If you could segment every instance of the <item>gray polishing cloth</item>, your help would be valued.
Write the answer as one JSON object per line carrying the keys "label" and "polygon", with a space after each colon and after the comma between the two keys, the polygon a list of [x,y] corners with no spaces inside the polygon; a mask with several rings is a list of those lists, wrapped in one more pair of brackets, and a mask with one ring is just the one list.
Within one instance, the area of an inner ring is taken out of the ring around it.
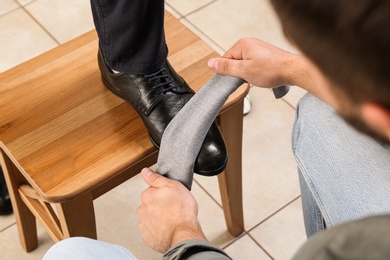
{"label": "gray polishing cloth", "polygon": [[[187,103],[171,121],[165,130],[161,141],[157,164],[157,172],[169,178],[180,181],[183,184],[190,190],[192,185],[194,165],[206,135],[219,112],[231,93],[232,93],[246,81],[239,78],[215,74]],[[274,89],[274,95],[278,98],[287,93],[288,89],[280,90],[277,96]]]}

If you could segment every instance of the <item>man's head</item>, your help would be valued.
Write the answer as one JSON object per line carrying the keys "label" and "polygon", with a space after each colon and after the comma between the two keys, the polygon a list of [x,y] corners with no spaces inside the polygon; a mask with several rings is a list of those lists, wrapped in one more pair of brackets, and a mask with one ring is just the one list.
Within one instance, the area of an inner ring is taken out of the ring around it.
{"label": "man's head", "polygon": [[359,129],[375,137],[379,136],[383,139],[390,141],[390,49],[390,0],[360,0],[356,1],[346,0],[271,0],[274,7],[281,21],[285,34],[319,70],[326,82],[335,100],[335,107],[340,114]]}

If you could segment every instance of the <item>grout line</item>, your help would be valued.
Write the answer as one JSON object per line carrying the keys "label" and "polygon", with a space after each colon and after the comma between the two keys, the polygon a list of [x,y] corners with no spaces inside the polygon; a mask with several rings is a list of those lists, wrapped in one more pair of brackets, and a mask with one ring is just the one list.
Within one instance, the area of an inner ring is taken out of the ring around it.
{"label": "grout line", "polygon": [[189,20],[188,21],[187,17],[184,17],[183,19],[197,30],[206,38],[220,49],[224,51],[225,53],[226,51],[226,49],[221,46],[217,43],[210,37],[202,31],[202,30]]}
{"label": "grout line", "polygon": [[211,1],[211,2],[204,5],[192,11],[185,15],[185,17],[186,17],[199,11],[215,3],[217,0],[215,0]]}
{"label": "grout line", "polygon": [[195,179],[194,178],[194,182],[199,186],[218,206],[223,209],[222,205],[210,194],[212,193],[210,193]]}
{"label": "grout line", "polygon": [[273,260],[274,260],[274,259],[267,250],[260,245],[248,232],[248,235],[258,247],[259,247]]}
{"label": "grout line", "polygon": [[[61,44],[47,29],[32,15],[25,7],[26,6],[23,6],[19,4],[24,11],[41,27],[58,45],[62,45]],[[28,4],[34,3],[32,2]]]}
{"label": "grout line", "polygon": [[14,1],[21,7],[23,7],[31,4],[37,1],[38,0],[29,0],[31,1],[25,4],[18,3],[20,2],[17,0]]}
{"label": "grout line", "polygon": [[186,14],[183,14],[172,5],[168,3],[164,3],[172,9],[178,14],[180,15],[180,18],[177,19],[180,19],[185,18],[185,17],[194,13],[212,4],[216,2],[218,0],[213,0],[213,1],[200,7],[199,7],[196,9]]}
{"label": "grout line", "polygon": [[[175,18],[179,20],[185,17],[175,8],[171,5],[169,3],[165,2],[165,5],[169,7],[171,9],[177,14],[180,16],[177,18]],[[172,15],[174,16],[173,13]]]}
{"label": "grout line", "polygon": [[[227,244],[220,248],[223,250],[224,250],[231,245],[243,237],[248,234],[246,230],[244,229],[243,233],[242,233],[236,237],[234,237],[232,241],[228,242]],[[194,181],[209,197],[223,210],[222,204],[221,206],[218,201],[205,189],[195,178]]]}
{"label": "grout line", "polygon": [[274,260],[274,259],[266,249],[262,247],[260,243],[251,236],[250,232],[254,230],[254,229],[258,227],[265,222],[287,207],[288,206],[290,205],[301,197],[301,195],[298,196],[292,200],[275,212],[253,227],[247,231],[248,236],[266,253],[272,260]]}
{"label": "grout line", "polygon": [[248,234],[245,230],[243,233],[236,237],[231,241],[224,246],[220,248],[223,250],[224,250],[228,247],[235,243],[236,242],[240,239],[244,237],[245,235],[249,235]]}
{"label": "grout line", "polygon": [[[184,20],[188,23],[192,25],[199,33],[201,33],[204,38],[206,38],[221,50],[226,53],[226,49],[222,47],[206,34],[198,27],[193,23],[187,19],[187,15],[188,16],[197,12],[217,2],[217,0],[213,0],[213,1],[192,11],[187,14],[184,15],[171,5],[167,3],[166,4],[171,8],[178,14],[181,16],[177,19],[180,20]],[[194,33],[196,34],[195,31]],[[200,37],[199,34],[198,36]]]}
{"label": "grout line", "polygon": [[10,228],[15,225],[16,225],[16,221],[13,222],[8,225],[4,227],[0,230],[0,233],[8,229],[9,228]]}
{"label": "grout line", "polygon": [[0,15],[0,17],[2,17],[7,15],[11,13],[20,9],[21,9],[20,4],[19,7],[14,7],[16,8],[11,9]]}
{"label": "grout line", "polygon": [[271,218],[291,204],[297,200],[302,196],[300,195],[298,196],[297,197],[293,199],[285,205],[270,215],[259,223],[253,227],[251,228],[247,231],[248,233],[252,231]]}
{"label": "grout line", "polygon": [[[23,6],[29,5],[39,0],[29,0],[31,1],[26,4]],[[18,0],[15,1],[20,2]],[[22,4],[21,3],[21,5],[22,5]]]}
{"label": "grout line", "polygon": [[181,17],[186,21],[186,22],[190,24],[199,32],[206,38],[220,49],[226,52],[226,49],[221,46],[217,43],[210,37],[198,27],[188,19],[186,18],[189,16],[203,9],[204,9],[209,6],[216,3],[217,1],[218,0],[213,0],[213,1],[199,8],[194,10],[187,14]]}
{"label": "grout line", "polygon": [[289,101],[288,103],[288,99],[287,101],[283,96],[282,101],[283,101],[289,106],[293,109],[296,110],[296,109]]}

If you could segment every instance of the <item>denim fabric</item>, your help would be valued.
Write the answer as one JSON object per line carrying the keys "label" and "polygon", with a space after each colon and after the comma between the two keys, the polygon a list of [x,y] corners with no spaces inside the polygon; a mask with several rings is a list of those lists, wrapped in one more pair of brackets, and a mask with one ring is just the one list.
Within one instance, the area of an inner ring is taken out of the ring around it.
{"label": "denim fabric", "polygon": [[73,237],[61,241],[52,246],[44,256],[42,260],[71,260],[104,260],[109,259],[114,260],[119,260],[123,259],[129,260],[133,260],[137,259],[131,252],[124,248],[120,246],[100,241],[87,238],[79,237]]}
{"label": "denim fabric", "polygon": [[[44,256],[42,260],[124,260],[136,260],[137,258],[127,249],[117,245],[82,237],[73,237],[61,241],[52,246]],[[184,259],[201,260],[205,259],[222,260],[232,259],[220,249],[207,241],[193,239],[195,240],[186,240],[173,246],[165,253],[162,259]]]}
{"label": "denim fabric", "polygon": [[307,93],[301,100],[298,105],[292,140],[293,151],[298,165],[306,231],[309,236],[334,225],[372,215],[390,213],[390,147],[382,145],[371,138],[356,131],[341,119],[330,106]]}

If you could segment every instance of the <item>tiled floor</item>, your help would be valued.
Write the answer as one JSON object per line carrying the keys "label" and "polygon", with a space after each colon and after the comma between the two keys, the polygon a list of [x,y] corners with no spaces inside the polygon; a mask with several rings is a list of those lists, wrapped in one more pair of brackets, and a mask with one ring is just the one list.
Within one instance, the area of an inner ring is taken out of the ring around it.
{"label": "tiled floor", "polygon": [[[235,259],[289,259],[305,239],[296,167],[290,147],[290,139],[296,103],[305,92],[295,88],[283,100],[274,100],[271,91],[253,87],[250,92],[253,107],[251,112],[244,118],[243,176],[245,233],[236,239],[227,233],[224,221],[216,178],[196,177],[193,192],[200,205],[200,221],[209,240],[223,248]],[[0,26],[1,30],[0,45],[1,54],[0,72],[8,69],[94,28],[88,0],[1,0],[0,11]],[[244,36],[257,37],[294,52],[292,47],[285,41],[276,18],[267,1],[243,0],[166,0],[166,8],[222,55],[235,41]],[[139,259],[159,259],[160,255],[144,245],[138,227],[138,220],[135,212],[140,203],[139,197],[145,186],[140,178],[136,177],[96,200],[95,204],[99,239],[122,245],[130,249]],[[11,215],[6,217],[0,216],[0,259],[40,259],[45,252],[53,243],[45,232],[39,227],[39,248],[28,254],[23,251],[19,243],[14,217]]]}

